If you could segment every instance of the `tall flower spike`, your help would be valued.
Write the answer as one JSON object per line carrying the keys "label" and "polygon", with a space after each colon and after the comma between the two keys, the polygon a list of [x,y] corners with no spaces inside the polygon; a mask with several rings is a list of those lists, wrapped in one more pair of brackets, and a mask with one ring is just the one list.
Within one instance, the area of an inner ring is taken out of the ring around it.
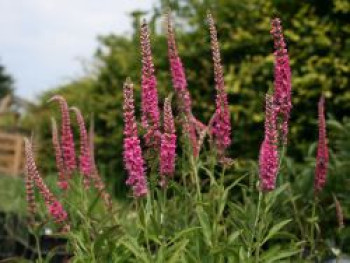
{"label": "tall flower spike", "polygon": [[196,130],[196,120],[192,114],[192,103],[191,99],[190,94],[187,87],[187,82],[184,68],[181,59],[178,54],[176,43],[174,30],[171,22],[170,13],[166,14],[167,24],[168,51],[169,60],[172,79],[173,85],[179,102],[179,106],[180,110],[184,115],[183,125],[185,133],[188,137],[192,147],[193,155],[196,157],[199,153],[198,140]]}
{"label": "tall flower spike", "polygon": [[49,101],[49,102],[54,101],[58,101],[60,108],[62,116],[61,132],[61,136],[63,155],[67,174],[70,176],[77,166],[76,163],[75,150],[74,145],[73,132],[72,134],[70,119],[68,106],[66,101],[63,97],[59,95],[54,95]]}
{"label": "tall flower spike", "polygon": [[38,171],[35,163],[34,158],[32,147],[32,146],[28,139],[25,139],[25,147],[26,167],[28,175],[28,176],[32,178],[39,190],[41,194],[44,199],[47,206],[49,206],[51,202],[52,202],[54,198],[52,194],[49,190],[46,185],[43,181]]}
{"label": "tall flower spike", "polygon": [[319,134],[317,151],[316,164],[315,175],[314,186],[315,192],[320,192],[323,188],[326,182],[326,177],[328,166],[329,160],[329,156],[327,143],[326,132],[326,125],[324,107],[325,98],[322,95],[321,97],[318,104],[318,118]]}
{"label": "tall flower spike", "polygon": [[111,197],[110,196],[106,190],[105,185],[100,176],[95,162],[94,145],[94,125],[93,116],[91,116],[91,117],[88,136],[88,148],[90,153],[86,156],[90,155],[91,173],[91,179],[93,182],[95,187],[98,191],[100,196],[103,200],[107,208],[110,209],[112,205]]}
{"label": "tall flower spike", "polygon": [[259,162],[260,187],[262,191],[270,191],[275,189],[276,178],[278,171],[278,158],[277,143],[278,137],[276,121],[276,112],[273,97],[269,95],[266,95],[266,103],[265,126],[265,136],[262,144],[260,149]]}
{"label": "tall flower spike", "polygon": [[89,135],[89,146],[91,154],[90,153],[91,157],[92,170],[97,170],[95,158],[95,150],[94,139],[95,135],[94,130],[94,118],[92,113],[90,117]]}
{"label": "tall flower spike", "polygon": [[48,188],[44,182],[37,169],[33,155],[32,146],[28,139],[25,139],[25,151],[27,175],[30,178],[32,178],[38,188],[40,193],[44,200],[49,213],[54,219],[58,223],[63,223],[67,218],[67,214],[58,200],[54,196]]}
{"label": "tall flower spike", "polygon": [[94,145],[94,123],[92,115],[91,117],[89,131],[89,146],[91,158],[92,179],[94,183],[95,188],[97,189],[107,208],[110,209],[112,208],[112,201],[110,196],[106,189],[105,185],[99,173],[95,162]]}
{"label": "tall flower spike", "polygon": [[79,109],[75,107],[71,107],[71,109],[75,114],[77,119],[78,127],[79,125],[80,141],[80,148],[79,165],[80,171],[84,177],[84,184],[85,188],[88,188],[90,184],[92,169],[91,156],[91,152],[89,146],[89,142],[86,128],[85,124],[84,119]]}
{"label": "tall flower spike", "polygon": [[215,87],[217,92],[216,99],[216,111],[213,123],[212,131],[214,142],[217,148],[219,155],[223,156],[226,149],[230,146],[231,142],[231,131],[230,114],[228,106],[228,100],[227,95],[225,91],[225,86],[224,82],[223,69],[221,64],[221,60],[219,43],[217,37],[217,32],[212,14],[208,12],[208,21],[210,33],[211,43],[211,47],[214,67],[214,71]]}
{"label": "tall flower spike", "polygon": [[158,104],[157,79],[156,79],[154,66],[151,49],[150,36],[147,24],[145,21],[141,24],[140,37],[142,60],[142,79],[141,83],[142,93],[142,125],[146,130],[145,139],[146,145],[150,146],[154,146],[158,148],[160,145],[160,132],[159,128],[160,116]]}
{"label": "tall flower spike", "polygon": [[68,188],[69,184],[68,183],[66,175],[65,166],[61,149],[57,127],[57,126],[56,122],[54,118],[51,119],[52,125],[52,140],[53,146],[55,151],[56,165],[58,172],[58,186],[63,190],[69,189]]}
{"label": "tall flower spike", "polygon": [[340,229],[344,228],[344,219],[343,210],[341,205],[339,201],[335,195],[333,197],[334,199],[336,211],[336,215],[338,224],[338,228]]}
{"label": "tall flower spike", "polygon": [[171,105],[169,98],[166,98],[164,104],[164,114],[163,118],[164,126],[164,131],[161,138],[160,166],[160,171],[161,179],[160,184],[164,187],[167,183],[167,177],[172,177],[174,173],[175,169],[176,144],[176,138],[174,122]]}
{"label": "tall flower spike", "polygon": [[31,225],[33,225],[35,221],[35,217],[36,207],[35,200],[34,183],[33,179],[30,173],[28,172],[27,165],[25,165],[25,179],[26,193],[27,205],[28,219],[28,223]]}
{"label": "tall flower spike", "polygon": [[187,88],[187,82],[184,68],[181,59],[178,54],[176,43],[174,30],[171,22],[170,13],[166,14],[167,22],[167,27],[168,49],[168,53],[169,59],[172,78],[173,86],[179,99],[180,103],[181,109],[184,113],[189,114],[191,113],[192,109],[191,110],[192,105],[191,98],[189,92]]}
{"label": "tall flower spike", "polygon": [[124,156],[123,156],[125,167],[128,173],[128,178],[125,184],[132,186],[134,197],[141,197],[146,195],[148,193],[144,167],[144,161],[142,155],[139,138],[138,138],[136,121],[135,116],[134,104],[133,91],[133,85],[129,79],[127,79],[124,85],[124,104],[123,108],[124,112]]}
{"label": "tall flower spike", "polygon": [[290,112],[292,108],[291,95],[291,71],[289,58],[284,38],[280,19],[276,18],[272,20],[271,27],[271,34],[274,40],[274,46],[275,50],[274,54],[275,58],[274,73],[274,99],[276,106],[276,110],[281,118],[281,126],[282,140],[283,144],[287,144],[288,126],[290,116]]}

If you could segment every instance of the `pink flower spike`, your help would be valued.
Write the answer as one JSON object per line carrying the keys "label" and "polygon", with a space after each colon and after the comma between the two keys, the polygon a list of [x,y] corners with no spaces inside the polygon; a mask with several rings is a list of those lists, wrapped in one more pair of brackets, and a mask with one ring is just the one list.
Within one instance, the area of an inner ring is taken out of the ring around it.
{"label": "pink flower spike", "polygon": [[212,132],[213,138],[217,148],[219,155],[223,156],[226,149],[230,146],[231,142],[231,129],[230,114],[228,104],[228,100],[227,95],[225,91],[225,86],[224,82],[223,69],[221,63],[221,59],[219,43],[217,37],[217,32],[212,14],[208,12],[208,20],[210,33],[212,54],[213,58],[214,70],[215,87],[217,92],[216,99],[216,111],[215,116],[213,120]]}
{"label": "pink flower spike", "polygon": [[89,138],[89,146],[91,158],[92,169],[93,171],[97,171],[96,163],[95,158],[95,148],[94,141],[95,137],[94,128],[94,120],[93,115],[91,115],[90,122],[88,138]]}
{"label": "pink flower spike", "polygon": [[174,173],[175,169],[176,144],[176,138],[174,122],[171,106],[169,98],[166,98],[164,104],[164,131],[161,138],[160,166],[160,172],[161,180],[160,185],[164,187],[167,183],[167,177],[172,177]]}
{"label": "pink flower spike", "polygon": [[324,107],[325,100],[322,95],[318,104],[318,118],[319,134],[317,151],[316,162],[315,177],[314,184],[314,188],[316,193],[322,190],[326,182],[326,178],[329,160],[329,155],[327,143],[326,130],[326,125]]}
{"label": "pink flower spike", "polygon": [[181,59],[178,54],[176,43],[174,30],[171,21],[170,14],[167,14],[167,24],[168,52],[169,59],[172,78],[173,86],[175,90],[180,103],[181,111],[187,115],[192,114],[192,105],[190,94],[187,88],[187,83],[185,71],[182,63]]}
{"label": "pink flower spike", "polygon": [[66,168],[66,172],[70,177],[72,173],[77,167],[76,162],[74,142],[73,135],[71,128],[71,126],[68,106],[66,101],[63,97],[59,95],[54,95],[49,101],[49,102],[54,101],[58,101],[58,102],[60,106],[62,117],[61,132],[61,136],[63,155]]}
{"label": "pink flower spike", "polygon": [[141,48],[142,60],[142,83],[141,81],[142,94],[141,99],[142,97],[142,125],[146,130],[145,139],[146,145],[150,147],[154,146],[159,149],[160,143],[160,132],[159,128],[160,122],[160,116],[158,104],[158,98],[157,83],[153,61],[151,49],[150,36],[147,24],[144,20],[141,26],[140,35]]}
{"label": "pink flower spike", "polygon": [[198,140],[196,130],[196,124],[192,112],[192,102],[191,97],[189,91],[187,87],[187,83],[185,71],[181,59],[178,54],[176,43],[174,30],[171,22],[170,13],[167,13],[167,22],[168,54],[173,86],[177,96],[179,103],[179,107],[181,112],[184,116],[183,125],[183,129],[186,135],[189,139],[194,157],[196,157],[199,155],[199,151]]}
{"label": "pink flower spike", "polygon": [[266,104],[265,127],[265,136],[262,144],[260,149],[259,162],[259,166],[260,186],[261,190],[266,191],[270,191],[275,189],[276,179],[278,171],[278,160],[277,141],[278,137],[276,122],[276,112],[274,104],[273,97],[269,95],[266,95]]}
{"label": "pink flower spike", "polygon": [[32,146],[28,139],[25,137],[25,148],[26,166],[28,177],[32,178],[45,202],[46,208],[47,206],[48,211],[57,223],[61,223],[67,219],[67,214],[64,210],[62,206],[59,202],[54,196],[46,185],[39,173],[37,168],[35,162],[33,154]]}
{"label": "pink flower spike", "polygon": [[288,124],[292,107],[291,96],[291,71],[289,58],[283,33],[280,19],[276,18],[272,20],[271,27],[271,34],[274,40],[274,46],[275,50],[274,54],[275,58],[274,73],[274,99],[276,106],[276,110],[279,117],[281,117],[281,126],[282,140],[283,144],[287,144]]}
{"label": "pink flower spike", "polygon": [[190,143],[191,143],[193,155],[194,157],[198,157],[199,155],[199,142],[196,130],[196,128],[193,122],[192,123],[192,118],[187,118],[186,116],[186,118],[183,122],[184,131],[186,132],[189,138]]}
{"label": "pink flower spike", "polygon": [[33,225],[35,221],[36,204],[35,201],[34,182],[31,173],[28,172],[27,165],[25,165],[25,177],[26,195],[27,205],[28,219],[28,223],[31,225]]}
{"label": "pink flower spike", "polygon": [[75,114],[77,119],[78,127],[79,125],[80,141],[80,147],[79,166],[81,174],[84,176],[84,184],[85,188],[89,188],[90,183],[91,179],[92,169],[92,160],[90,146],[87,132],[85,124],[84,119],[79,109],[75,107],[71,107],[71,109]]}
{"label": "pink flower spike", "polygon": [[99,174],[96,164],[95,159],[94,148],[95,150],[94,143],[94,120],[92,115],[91,114],[89,132],[88,136],[89,140],[89,146],[91,158],[92,180],[94,183],[95,188],[98,190],[99,194],[103,200],[105,204],[108,209],[112,209],[112,202],[111,197],[107,191],[104,183],[100,175]]}
{"label": "pink flower spike", "polygon": [[146,195],[148,191],[146,177],[145,178],[144,162],[140,145],[140,141],[138,137],[136,121],[135,116],[134,106],[133,89],[133,85],[129,79],[127,79],[124,85],[124,104],[123,108],[124,112],[124,150],[123,157],[126,170],[128,174],[128,178],[125,184],[132,186],[134,197],[142,197]]}
{"label": "pink flower spike", "polygon": [[63,208],[62,204],[58,201],[56,200],[50,205],[48,209],[50,214],[54,218],[56,222],[60,223],[66,221],[67,219],[67,214],[65,210]]}
{"label": "pink flower spike", "polygon": [[36,185],[38,187],[41,194],[44,199],[46,204],[48,205],[52,202],[54,198],[52,194],[42,179],[37,169],[34,158],[33,153],[32,146],[28,139],[26,138],[24,139],[25,143],[25,147],[26,167],[28,175],[32,178]]}
{"label": "pink flower spike", "polygon": [[62,153],[57,129],[57,125],[55,119],[53,118],[51,119],[52,125],[52,141],[54,148],[55,151],[56,165],[58,172],[58,186],[63,190],[69,189],[68,188],[68,184],[67,179],[68,179],[66,175],[65,166]]}
{"label": "pink flower spike", "polygon": [[130,79],[128,78],[124,84],[123,92],[124,98],[123,110],[124,120],[124,137],[128,138],[129,137],[137,137],[138,135],[136,120],[135,115],[135,111],[133,93],[133,84],[132,84]]}

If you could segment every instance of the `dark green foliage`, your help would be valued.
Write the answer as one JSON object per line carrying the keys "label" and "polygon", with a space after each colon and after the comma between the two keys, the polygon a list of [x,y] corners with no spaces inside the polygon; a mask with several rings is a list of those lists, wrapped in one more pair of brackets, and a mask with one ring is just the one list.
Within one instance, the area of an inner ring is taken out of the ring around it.
{"label": "dark green foliage", "polygon": [[0,99],[7,95],[7,94],[11,94],[13,91],[13,80],[11,76],[7,73],[4,66],[0,64]]}

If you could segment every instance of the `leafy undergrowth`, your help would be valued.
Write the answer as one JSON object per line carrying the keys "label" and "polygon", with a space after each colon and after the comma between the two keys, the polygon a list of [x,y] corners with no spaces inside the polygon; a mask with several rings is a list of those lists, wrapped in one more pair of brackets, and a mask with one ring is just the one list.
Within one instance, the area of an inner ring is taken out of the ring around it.
{"label": "leafy undergrowth", "polygon": [[6,175],[0,175],[0,211],[7,213],[13,212],[21,215],[25,214],[26,209],[25,192],[24,183],[22,177],[14,177]]}

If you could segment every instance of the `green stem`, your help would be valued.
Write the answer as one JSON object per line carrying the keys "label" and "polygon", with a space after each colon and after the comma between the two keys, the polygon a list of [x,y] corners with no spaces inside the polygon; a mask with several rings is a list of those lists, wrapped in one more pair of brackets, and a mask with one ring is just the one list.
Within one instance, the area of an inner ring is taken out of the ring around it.
{"label": "green stem", "polygon": [[255,221],[254,226],[254,232],[252,241],[253,240],[254,242],[254,236],[256,236],[256,244],[257,244],[255,252],[255,262],[259,262],[260,246],[260,223],[260,212],[263,195],[261,191],[259,191],[259,196],[257,209]]}
{"label": "green stem", "polygon": [[284,145],[283,144],[281,151],[279,163],[278,170],[279,172],[279,168],[280,169],[285,156],[285,149],[286,149]]}
{"label": "green stem", "polygon": [[38,259],[39,263],[43,262],[41,250],[39,235],[35,234],[34,236],[35,238],[36,246],[38,255]]}
{"label": "green stem", "polygon": [[[286,154],[285,149],[286,149],[284,145],[282,145],[282,146],[279,157],[279,162],[278,166],[277,173],[280,174],[280,172],[285,156],[285,152]],[[278,180],[280,186],[283,182],[280,180],[284,177],[278,176],[277,178]]]}
{"label": "green stem", "polygon": [[198,201],[199,200],[201,200],[201,192],[199,179],[198,175],[198,171],[196,166],[195,159],[192,154],[192,157],[191,155],[190,160],[192,168],[193,176],[195,181],[197,192]]}
{"label": "green stem", "polygon": [[[136,200],[142,202],[141,204],[141,208],[143,211],[144,215],[143,217],[144,221],[142,222],[144,226],[145,237],[146,241],[146,246],[149,253],[151,253],[150,245],[148,235],[148,223],[147,216],[148,218],[147,209],[147,203],[146,206],[144,205],[143,200]],[[148,194],[147,197],[148,200],[150,198],[150,194]],[[148,202],[147,199],[146,202]]]}
{"label": "green stem", "polygon": [[295,216],[296,221],[299,227],[302,239],[305,240],[305,234],[303,226],[299,215],[299,211],[297,207],[297,205],[293,197],[292,188],[289,182],[289,192],[288,190],[289,195],[293,208],[293,209]]}
{"label": "green stem", "polygon": [[[263,195],[261,191],[259,191],[258,201],[256,213],[252,233],[250,245],[249,245],[247,253],[247,257],[250,258],[254,247],[255,247],[254,239],[256,235],[258,223],[259,222],[260,212],[262,200]],[[260,245],[258,245],[256,251],[256,261],[257,263],[259,259],[259,255]],[[259,236],[259,234],[257,238],[258,240]]]}
{"label": "green stem", "polygon": [[312,205],[312,215],[311,220],[312,218],[311,231],[311,235],[310,233],[311,239],[310,241],[311,245],[311,257],[314,253],[315,256],[316,245],[315,236],[315,226],[316,222],[314,222],[314,219],[316,215],[316,208],[317,198],[315,195]]}
{"label": "green stem", "polygon": [[222,172],[220,178],[220,185],[223,186],[224,186],[225,180],[224,181],[225,177],[225,172],[226,170],[225,165],[222,170]]}
{"label": "green stem", "polygon": [[165,235],[165,230],[164,226],[166,206],[167,191],[167,187],[165,187],[165,189],[163,191],[162,205],[161,214],[161,218],[160,218],[162,230],[162,237],[166,236]]}

